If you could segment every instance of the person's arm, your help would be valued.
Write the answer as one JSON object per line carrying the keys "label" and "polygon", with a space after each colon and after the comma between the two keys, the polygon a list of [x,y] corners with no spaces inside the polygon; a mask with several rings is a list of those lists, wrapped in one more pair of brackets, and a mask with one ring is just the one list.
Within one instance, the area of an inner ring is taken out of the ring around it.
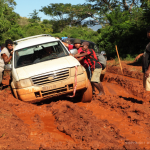
{"label": "person's arm", "polygon": [[64,42],[62,42],[68,49],[69,46],[70,45]]}
{"label": "person's arm", "polygon": [[10,61],[12,58],[12,53],[14,52],[11,52],[10,55],[9,59],[8,57],[5,53],[1,54],[2,57],[6,65],[9,61],[10,63]]}
{"label": "person's arm", "polygon": [[143,56],[144,53],[139,54],[135,59],[134,62],[138,60],[141,56]]}
{"label": "person's arm", "polygon": [[76,58],[80,63],[81,59],[82,61],[84,57],[79,57],[81,58]]}
{"label": "person's arm", "polygon": [[74,57],[78,57],[76,58],[81,57],[89,55],[87,52],[85,52],[81,54],[75,54]]}

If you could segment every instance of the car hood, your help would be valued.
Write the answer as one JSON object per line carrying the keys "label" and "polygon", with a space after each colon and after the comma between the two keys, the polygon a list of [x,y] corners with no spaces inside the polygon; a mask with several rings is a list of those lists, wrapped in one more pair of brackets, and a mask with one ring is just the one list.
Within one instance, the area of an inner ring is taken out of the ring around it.
{"label": "car hood", "polygon": [[53,71],[66,68],[69,68],[80,65],[80,64],[74,57],[70,56],[68,56],[60,58],[47,61],[31,65],[26,66],[19,68],[16,69],[17,77],[18,75],[18,80],[24,79],[35,76],[36,75],[38,75],[44,73]]}

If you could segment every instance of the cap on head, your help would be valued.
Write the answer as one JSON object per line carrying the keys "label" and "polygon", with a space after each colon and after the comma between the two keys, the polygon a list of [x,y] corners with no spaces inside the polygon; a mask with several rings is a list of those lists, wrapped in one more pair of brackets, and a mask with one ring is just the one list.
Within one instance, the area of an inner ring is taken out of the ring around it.
{"label": "cap on head", "polygon": [[66,38],[65,43],[70,44],[71,44],[70,40],[68,38],[67,40]]}
{"label": "cap on head", "polygon": [[83,41],[82,46],[86,45],[89,46],[89,42],[84,42]]}
{"label": "cap on head", "polygon": [[61,40],[64,40],[68,38],[69,37],[61,37]]}
{"label": "cap on head", "polygon": [[74,42],[74,44],[81,44],[81,40],[79,39],[75,39]]}

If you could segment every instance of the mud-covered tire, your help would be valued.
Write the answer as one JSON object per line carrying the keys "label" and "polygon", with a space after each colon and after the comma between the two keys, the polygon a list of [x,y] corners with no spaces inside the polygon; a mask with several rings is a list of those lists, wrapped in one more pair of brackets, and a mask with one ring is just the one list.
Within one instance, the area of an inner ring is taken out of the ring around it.
{"label": "mud-covered tire", "polygon": [[12,80],[11,80],[9,85],[10,85],[12,95],[17,99],[18,99],[18,95],[16,91],[17,90],[13,88],[15,88],[13,82],[12,84]]}
{"label": "mud-covered tire", "polygon": [[83,92],[81,96],[81,102],[86,103],[87,102],[91,102],[92,98],[92,87],[90,82],[88,79],[88,85],[86,89],[84,90],[83,91]]}
{"label": "mud-covered tire", "polygon": [[18,99],[18,96],[16,90],[13,90],[11,86],[11,92],[13,96],[17,99]]}

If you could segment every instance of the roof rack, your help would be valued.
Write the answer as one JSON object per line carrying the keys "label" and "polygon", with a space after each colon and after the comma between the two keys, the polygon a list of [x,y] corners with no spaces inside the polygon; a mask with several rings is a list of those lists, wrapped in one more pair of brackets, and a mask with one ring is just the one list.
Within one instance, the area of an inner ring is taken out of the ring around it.
{"label": "roof rack", "polygon": [[42,35],[29,36],[31,37],[24,38],[14,41],[14,43],[20,42],[21,41],[25,41],[25,40],[39,37],[48,36],[53,37],[51,35],[47,34],[41,34]]}

